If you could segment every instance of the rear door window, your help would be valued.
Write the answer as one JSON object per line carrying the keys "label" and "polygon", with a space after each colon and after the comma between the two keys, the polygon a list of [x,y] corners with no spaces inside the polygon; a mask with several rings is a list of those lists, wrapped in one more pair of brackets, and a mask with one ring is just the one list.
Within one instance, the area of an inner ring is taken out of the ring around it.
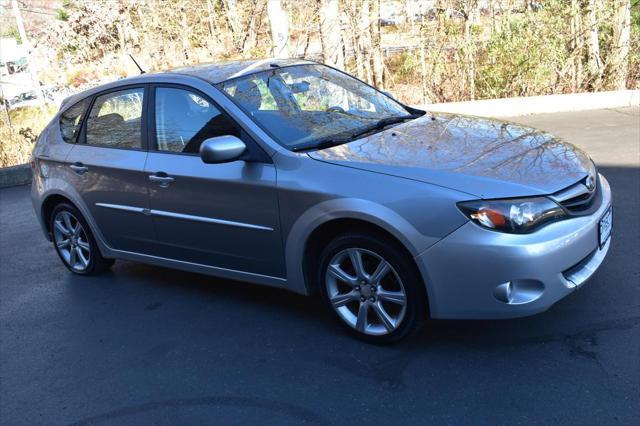
{"label": "rear door window", "polygon": [[82,117],[89,104],[89,99],[85,99],[75,104],[60,115],[59,123],[60,127],[61,136],[64,141],[68,143],[76,143],[77,137],[80,127]]}
{"label": "rear door window", "polygon": [[86,129],[86,143],[89,145],[116,148],[141,149],[142,145],[142,116],[144,92],[144,88],[135,88],[126,90],[111,92],[103,95],[97,96],[87,120]]}

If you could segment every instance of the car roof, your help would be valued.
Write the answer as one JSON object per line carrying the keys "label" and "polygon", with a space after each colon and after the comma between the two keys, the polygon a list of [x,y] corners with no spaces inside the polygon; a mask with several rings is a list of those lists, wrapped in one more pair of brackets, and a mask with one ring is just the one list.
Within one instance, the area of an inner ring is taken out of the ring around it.
{"label": "car roof", "polygon": [[151,80],[157,81],[158,77],[177,75],[184,75],[199,78],[212,84],[216,84],[231,79],[279,67],[298,65],[317,64],[317,62],[307,60],[295,59],[281,59],[267,58],[269,59],[249,60],[240,60],[214,63],[210,63],[172,69],[164,71],[153,72],[118,80],[91,88],[75,94],[63,100],[61,106],[61,110],[69,105],[74,104],[78,101],[101,91],[119,87],[129,84],[144,83],[152,82]]}
{"label": "car roof", "polygon": [[294,59],[271,59],[249,60],[243,60],[204,64],[193,66],[178,68],[166,71],[165,73],[181,74],[194,76],[208,81],[214,84],[222,82],[231,79],[279,67],[295,65],[316,64],[316,62],[306,60]]}

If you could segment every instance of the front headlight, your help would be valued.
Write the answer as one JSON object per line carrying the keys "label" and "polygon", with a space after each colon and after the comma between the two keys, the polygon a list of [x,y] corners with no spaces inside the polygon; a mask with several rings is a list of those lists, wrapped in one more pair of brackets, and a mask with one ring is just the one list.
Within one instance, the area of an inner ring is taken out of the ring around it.
{"label": "front headlight", "polygon": [[558,220],[566,216],[564,210],[556,203],[545,197],[510,199],[496,200],[480,200],[457,203],[459,209],[474,222],[481,226],[498,231],[512,233],[530,233],[550,222]]}

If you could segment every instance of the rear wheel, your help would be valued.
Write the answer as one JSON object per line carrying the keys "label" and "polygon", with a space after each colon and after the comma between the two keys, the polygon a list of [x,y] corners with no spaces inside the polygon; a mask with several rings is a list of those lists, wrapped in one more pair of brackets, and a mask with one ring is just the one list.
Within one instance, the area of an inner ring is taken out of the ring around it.
{"label": "rear wheel", "polygon": [[73,273],[84,275],[94,275],[100,273],[112,266],[115,260],[103,258],[88,225],[78,210],[70,204],[62,203],[55,207],[51,215],[50,227],[52,235],[52,240],[57,253],[65,266]]}
{"label": "rear wheel", "polygon": [[349,233],[337,237],[325,247],[322,253],[318,275],[323,299],[345,327],[357,337],[373,343],[389,343],[403,338],[417,330],[423,324],[427,311],[426,296],[422,281],[413,262],[405,257],[396,245],[391,242],[363,233]]}

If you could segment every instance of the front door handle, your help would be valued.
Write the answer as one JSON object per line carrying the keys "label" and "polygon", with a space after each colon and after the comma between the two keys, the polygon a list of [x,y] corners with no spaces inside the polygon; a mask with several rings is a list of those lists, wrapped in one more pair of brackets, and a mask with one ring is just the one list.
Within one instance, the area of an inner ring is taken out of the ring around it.
{"label": "front door handle", "polygon": [[84,165],[84,164],[80,162],[76,162],[76,163],[70,165],[69,167],[75,172],[80,175],[81,175],[88,171],[88,167]]}
{"label": "front door handle", "polygon": [[153,174],[148,176],[150,181],[158,183],[160,187],[167,188],[170,183],[174,182],[174,178],[167,175],[167,174],[163,172],[159,172],[155,174]]}

